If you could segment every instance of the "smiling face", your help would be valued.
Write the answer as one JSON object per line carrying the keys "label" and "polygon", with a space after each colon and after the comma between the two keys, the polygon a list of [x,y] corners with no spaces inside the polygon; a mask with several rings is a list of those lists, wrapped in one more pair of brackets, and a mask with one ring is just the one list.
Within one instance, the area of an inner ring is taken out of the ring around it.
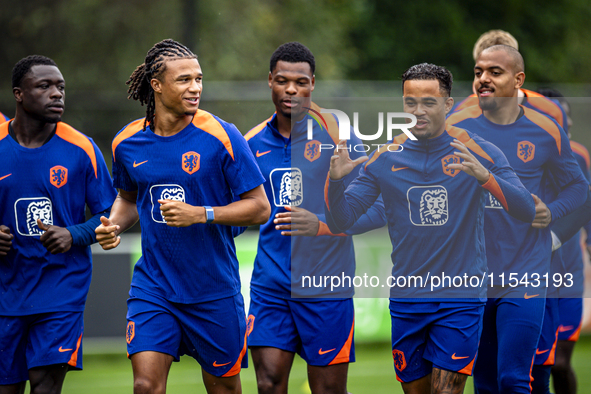
{"label": "smiling face", "polygon": [[480,107],[485,111],[490,111],[512,102],[509,100],[500,98],[517,97],[519,88],[523,85],[525,75],[517,63],[515,57],[510,54],[506,51],[501,49],[493,50],[488,49],[482,52],[478,59],[474,69],[474,89],[479,99]]}
{"label": "smiling face", "polygon": [[35,119],[48,123],[56,123],[60,121],[65,108],[65,82],[61,73],[57,67],[48,65],[36,65],[31,67],[20,83],[20,87],[15,87],[13,90],[16,100],[22,107],[26,114]]}
{"label": "smiling face", "polygon": [[434,79],[432,80],[405,80],[403,88],[404,111],[414,115],[417,119],[417,125],[410,130],[417,139],[424,139],[435,138],[442,134],[445,128],[445,116],[451,109],[453,105],[453,99],[450,97],[443,97],[440,88],[439,80]]}
{"label": "smiling face", "polygon": [[278,115],[295,120],[298,120],[307,113],[306,107],[310,108],[311,100],[311,93],[314,89],[315,82],[315,78],[311,70],[310,64],[306,62],[302,62],[292,63],[280,60],[273,71],[269,73],[269,86],[272,91],[272,100],[275,105]]}
{"label": "smiling face", "polygon": [[198,109],[200,97],[202,90],[202,83],[203,75],[197,59],[173,59],[165,61],[165,69],[158,77],[151,80],[151,85],[155,93],[155,99],[160,101],[163,107],[169,112],[177,116],[194,115]]}

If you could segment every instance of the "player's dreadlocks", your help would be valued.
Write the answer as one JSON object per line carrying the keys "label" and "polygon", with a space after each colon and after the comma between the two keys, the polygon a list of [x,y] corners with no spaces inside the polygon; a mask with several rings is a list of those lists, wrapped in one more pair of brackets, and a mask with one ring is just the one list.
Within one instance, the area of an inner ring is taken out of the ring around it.
{"label": "player's dreadlocks", "polygon": [[154,92],[151,86],[150,82],[152,78],[157,78],[166,70],[166,61],[174,59],[197,59],[197,56],[193,53],[185,46],[171,39],[165,39],[152,47],[148,52],[144,63],[138,66],[125,84],[129,85],[128,92],[129,94],[128,99],[138,100],[142,106],[145,104],[147,108],[143,129],[145,131],[147,125],[153,123],[155,107]]}

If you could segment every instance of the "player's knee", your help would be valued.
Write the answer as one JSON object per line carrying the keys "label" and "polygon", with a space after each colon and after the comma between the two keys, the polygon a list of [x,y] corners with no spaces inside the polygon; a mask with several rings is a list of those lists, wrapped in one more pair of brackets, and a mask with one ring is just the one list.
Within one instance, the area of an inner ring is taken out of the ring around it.
{"label": "player's knee", "polygon": [[166,385],[153,379],[151,379],[144,377],[136,377],[134,380],[134,394],[164,394],[165,392]]}
{"label": "player's knee", "polygon": [[[511,375],[499,376],[498,385],[498,392],[503,393],[508,393],[512,392],[518,388],[523,387],[527,387],[529,393],[529,389],[530,381],[528,373],[527,379],[523,379],[521,382],[516,376]],[[519,392],[518,390],[514,392]]]}
{"label": "player's knee", "polygon": [[266,372],[264,373],[257,373],[257,385],[259,394],[270,394],[277,393],[281,387],[286,386],[283,378],[281,374],[275,374]]}
{"label": "player's knee", "polygon": [[552,367],[552,375],[561,374],[559,375],[567,374],[571,368],[568,359],[564,358],[556,358],[555,363]]}

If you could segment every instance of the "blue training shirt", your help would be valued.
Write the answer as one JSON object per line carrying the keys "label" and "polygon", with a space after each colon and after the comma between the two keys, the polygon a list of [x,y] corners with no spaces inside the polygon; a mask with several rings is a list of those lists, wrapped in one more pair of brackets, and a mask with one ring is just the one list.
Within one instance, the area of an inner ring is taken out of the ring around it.
{"label": "blue training shirt", "polygon": [[7,256],[0,258],[0,315],[15,316],[58,311],[83,311],[91,279],[92,268],[90,247],[73,245],[68,252],[52,255],[39,240],[42,233],[37,224],[37,219],[41,219],[42,223],[64,227],[78,225],[85,222],[86,205],[94,215],[110,208],[116,196],[106,164],[100,151],[91,139],[63,122],[57,123],[55,134],[45,145],[32,149],[21,146],[9,136],[9,121],[0,125],[0,157],[4,158],[0,176],[0,200],[4,206],[0,214],[0,223],[8,226],[14,236],[12,247]]}
{"label": "blue training shirt", "polygon": [[[454,114],[447,119],[447,124],[468,128],[481,137],[494,144],[504,152],[509,162],[529,192],[536,195],[545,202],[555,220],[569,213],[585,201],[588,186],[573,156],[566,133],[555,121],[529,108],[522,106],[523,114],[516,122],[506,125],[495,124],[487,119],[477,105]],[[525,223],[514,219],[498,208],[498,203],[492,199],[487,206],[485,222],[486,247],[489,269],[499,274],[503,272],[507,275],[514,273],[521,279],[526,273],[530,278],[533,273],[540,275],[551,274],[550,268],[551,246],[550,228],[540,229],[532,228],[531,223]],[[549,177],[551,173],[559,192],[550,187]]]}
{"label": "blue training shirt", "polygon": [[176,303],[197,303],[219,299],[235,295],[240,291],[240,281],[232,227],[218,224],[195,224],[185,228],[168,227],[160,211],[159,198],[181,201],[194,206],[225,206],[233,202],[236,197],[261,185],[264,181],[244,138],[235,126],[203,110],[198,110],[191,123],[177,134],[167,137],[156,135],[149,126],[143,131],[144,118],[134,121],[121,130],[112,142],[114,187],[127,191],[137,191],[137,206],[141,228],[142,256],[135,265],[130,294],[140,297],[142,293],[159,296]]}
{"label": "blue training shirt", "polygon": [[[320,115],[320,107],[312,103],[311,108],[317,116],[308,115],[293,125],[290,138],[283,137],[277,129],[276,115],[252,129],[245,136],[261,170],[267,179],[264,186],[272,211],[269,221],[261,226],[258,247],[250,287],[260,292],[283,298],[315,297],[332,298],[352,297],[355,289],[351,286],[341,286],[334,289],[323,287],[305,287],[302,276],[346,275],[355,276],[355,256],[352,239],[349,235],[365,232],[386,225],[382,198],[346,233],[329,231],[324,213],[324,186],[334,149],[338,141],[338,122],[333,115]],[[283,236],[273,222],[277,213],[287,212],[286,207],[299,207],[315,213],[320,223],[316,237],[302,236]],[[307,120],[313,120],[313,139],[307,139]],[[360,148],[350,154],[354,158],[366,155]],[[354,135],[351,144],[361,144],[360,140]],[[356,176],[350,173],[347,184]]]}
{"label": "blue training shirt", "polygon": [[[581,243],[581,234],[580,231],[565,243],[561,246],[562,254],[562,259],[564,263],[564,269],[563,274],[572,274],[574,285],[570,288],[562,288],[560,291],[560,297],[582,297],[584,289],[584,266],[583,253]],[[581,170],[588,182],[591,182],[590,165],[589,153],[585,147],[581,144],[571,140],[570,143],[574,156]],[[584,227],[589,228],[588,225]]]}
{"label": "blue training shirt", "polygon": [[[534,201],[513,171],[502,152],[492,144],[465,130],[450,126],[437,138],[415,141],[402,134],[372,154],[357,178],[346,188],[342,181],[329,180],[327,214],[338,228],[346,229],[369,207],[381,192],[384,197],[388,227],[393,250],[391,257],[393,265],[392,276],[396,278],[404,277],[407,281],[396,281],[401,285],[391,287],[390,298],[404,302],[421,302],[440,301],[444,298],[454,302],[483,302],[487,289],[487,269],[484,240],[484,210],[488,189],[501,203],[502,207],[519,220],[531,222],[535,215]],[[458,150],[449,144],[455,139],[459,139],[491,174],[489,179],[483,186],[473,177],[460,170],[448,168],[449,163],[460,163],[460,158],[453,154]],[[473,284],[455,286],[449,282],[431,288],[435,276],[441,279],[445,276],[475,278]]]}

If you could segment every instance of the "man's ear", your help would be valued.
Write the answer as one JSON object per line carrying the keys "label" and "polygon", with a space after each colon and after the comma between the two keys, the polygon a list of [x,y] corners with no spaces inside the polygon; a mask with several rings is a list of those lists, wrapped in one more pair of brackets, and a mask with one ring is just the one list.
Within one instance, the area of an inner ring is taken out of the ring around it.
{"label": "man's ear", "polygon": [[272,88],[272,83],[273,77],[272,72],[269,72],[268,78],[268,82],[269,88]]}
{"label": "man's ear", "polygon": [[524,72],[520,72],[515,75],[515,87],[516,89],[520,89],[523,85],[525,80],[525,74]]}
{"label": "man's ear", "polygon": [[22,103],[22,97],[23,93],[20,87],[14,87],[13,89],[13,93],[16,101],[20,103],[21,101]]}
{"label": "man's ear", "polygon": [[445,111],[446,115],[450,112],[453,107],[454,103],[454,101],[453,97],[447,97],[445,103]]}
{"label": "man's ear", "polygon": [[152,78],[150,82],[152,89],[157,93],[162,93],[161,82],[161,81],[156,78]]}

